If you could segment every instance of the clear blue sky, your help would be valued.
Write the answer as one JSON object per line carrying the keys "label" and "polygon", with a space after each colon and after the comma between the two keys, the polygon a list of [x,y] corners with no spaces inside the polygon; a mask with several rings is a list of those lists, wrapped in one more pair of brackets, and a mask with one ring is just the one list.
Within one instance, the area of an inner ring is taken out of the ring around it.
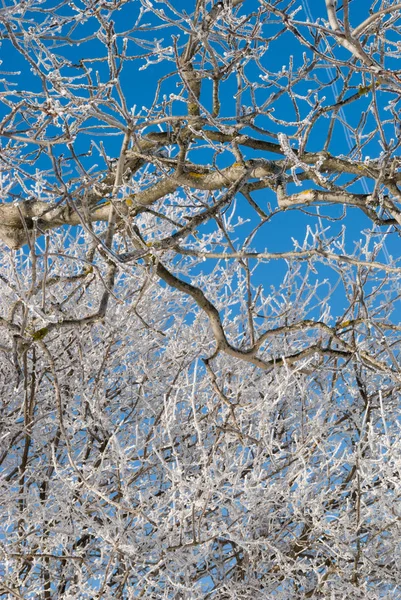
{"label": "clear blue sky", "polygon": [[[150,107],[154,98],[157,81],[175,69],[174,61],[163,61],[144,68],[146,60],[140,59],[126,64],[121,77],[122,87],[129,107],[136,107],[134,112],[140,111],[142,106]],[[271,251],[289,250],[293,248],[293,239],[302,240],[307,226],[314,228],[318,220],[297,210],[279,215],[262,228],[255,238],[253,246]],[[15,50],[7,40],[3,40],[0,52],[4,70],[21,72],[10,77],[16,82],[16,100],[18,100],[18,91],[26,90],[40,94],[40,82],[27,63]],[[307,51],[288,33],[272,43],[263,59],[263,65],[272,72],[288,66],[292,56],[295,69],[303,60],[302,53]],[[99,78],[104,82],[108,77],[107,65],[95,59],[104,54],[101,41],[95,37],[79,45],[65,43],[55,51],[61,57],[67,57],[74,63],[94,57],[94,62],[86,64],[99,71]],[[160,21],[149,11],[144,20],[150,27],[131,35],[143,44],[156,38],[161,39],[164,46],[174,45],[178,30],[173,27],[160,27]],[[328,223],[331,235],[347,225],[347,245],[350,250],[355,241],[363,238],[363,229],[371,225],[359,210],[350,209],[346,220]],[[87,152],[93,140],[96,144],[103,142],[109,155],[117,155],[121,144],[121,134],[111,137],[97,136],[90,134],[78,137],[75,145],[76,151]],[[113,14],[117,34],[126,31],[137,18],[141,5],[140,1],[133,1],[123,6],[121,10]],[[325,0],[299,0],[297,4],[303,9],[297,13],[297,19],[314,21],[326,17]],[[334,154],[347,154],[354,141],[346,126],[338,124],[330,151]],[[229,116],[235,113],[235,73],[222,88],[222,113]],[[278,263],[271,263],[256,275],[255,283],[279,283],[284,272]],[[368,16],[371,3],[363,0],[353,0],[350,4],[351,24],[356,25]],[[308,150],[320,150],[326,137],[328,120],[321,120],[312,132]],[[94,33],[99,26],[93,18],[71,30],[71,38],[75,40]],[[362,97],[360,101],[350,105],[342,115],[346,122],[355,125],[367,100]],[[248,234],[255,222],[255,215],[243,198],[239,195],[238,200],[242,217],[253,221],[243,228],[241,240]],[[291,103],[284,97],[275,107],[275,117],[285,120],[294,118]],[[175,9],[183,15],[185,10],[190,14],[193,10],[195,1],[177,0],[172,3]],[[177,93],[177,77],[168,77],[162,85],[162,94]],[[276,206],[274,194],[267,190],[256,193],[255,197],[265,208],[267,201]],[[341,88],[338,82],[325,89],[326,103],[332,103]],[[240,10],[244,15],[260,5],[256,0],[246,0]],[[202,100],[209,109],[210,85],[204,81]],[[341,213],[340,207],[324,207],[321,213],[338,217]],[[333,69],[322,69],[319,76],[329,82],[333,77]],[[154,1],[153,5],[159,10],[163,8],[175,19],[179,18],[161,2]],[[368,149],[372,158],[381,152],[375,141]],[[259,77],[259,73],[253,65],[246,70],[250,79]],[[31,15],[33,28],[44,19],[37,13]],[[65,6],[59,12],[66,16],[74,14],[72,6]],[[282,127],[268,121],[269,130],[278,134]],[[197,157],[202,162],[208,162],[210,155],[198,153]],[[185,111],[184,103],[177,102],[174,111]],[[49,0],[42,5],[47,9],[58,4]],[[7,114],[9,109],[0,104],[0,116]],[[369,190],[365,181],[364,187],[359,183],[359,192]],[[181,33],[177,45],[185,41],[185,34]],[[299,90],[306,90],[311,82],[305,82],[304,88],[300,85]],[[347,59],[347,50],[341,50],[340,54]],[[231,155],[223,157],[222,162],[231,160]],[[390,252],[394,245],[391,239],[388,244]],[[95,158],[89,158],[86,162],[88,167]],[[69,30],[69,25],[62,29],[63,35]],[[132,39],[130,47],[133,54],[134,43]],[[58,152],[65,152],[65,148],[59,147]],[[43,166],[49,166],[43,157]],[[247,157],[255,155],[249,151]],[[362,83],[354,81],[354,86]],[[27,31],[30,25],[24,24]],[[55,37],[59,32],[55,28]],[[77,73],[71,68],[71,74]]]}

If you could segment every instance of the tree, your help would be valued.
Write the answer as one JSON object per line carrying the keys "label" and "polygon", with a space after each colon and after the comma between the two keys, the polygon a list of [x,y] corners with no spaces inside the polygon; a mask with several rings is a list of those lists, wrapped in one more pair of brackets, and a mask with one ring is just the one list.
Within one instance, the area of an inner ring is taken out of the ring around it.
{"label": "tree", "polygon": [[1,79],[1,223],[1,461],[0,597],[32,599],[152,598],[197,599],[397,598],[400,593],[400,331],[400,261],[397,243],[401,222],[399,134],[401,3],[385,1],[317,1],[314,17],[306,0],[81,1],[4,0],[0,15],[3,55],[12,65]]}

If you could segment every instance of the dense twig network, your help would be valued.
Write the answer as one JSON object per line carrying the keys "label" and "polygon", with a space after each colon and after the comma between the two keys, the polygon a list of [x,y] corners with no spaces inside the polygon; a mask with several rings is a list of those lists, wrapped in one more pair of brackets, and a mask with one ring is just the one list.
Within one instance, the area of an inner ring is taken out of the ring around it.
{"label": "dense twig network", "polygon": [[4,59],[0,93],[0,242],[2,246],[0,330],[1,448],[0,598],[48,599],[141,598],[201,599],[396,598],[400,596],[400,433],[399,429],[400,261],[396,254],[401,224],[401,175],[399,113],[401,93],[401,3],[321,0],[312,7],[302,0],[87,1],[5,0],[0,11],[0,29]]}

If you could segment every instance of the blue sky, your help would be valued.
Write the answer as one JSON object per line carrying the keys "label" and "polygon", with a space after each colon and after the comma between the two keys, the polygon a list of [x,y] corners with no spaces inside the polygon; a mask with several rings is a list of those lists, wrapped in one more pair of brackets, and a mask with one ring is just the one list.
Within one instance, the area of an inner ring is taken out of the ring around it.
{"label": "blue sky", "polygon": [[[312,233],[319,224],[319,218],[294,210],[277,215],[259,231],[252,244],[254,248],[271,251],[291,250],[294,245],[294,239],[302,241],[308,226]],[[136,113],[144,106],[150,107],[154,97],[157,81],[174,69],[174,62],[168,61],[151,65],[146,69],[142,69],[145,63],[143,59],[127,63],[121,78],[124,93],[129,107],[136,107]],[[20,70],[22,74],[9,76],[16,82],[16,91],[32,91],[39,96],[40,92],[39,80],[7,41],[3,40],[0,51],[4,70]],[[292,54],[295,68],[302,60],[301,48],[288,33],[273,43],[263,58],[263,65],[271,71],[277,71],[288,64]],[[343,225],[347,226],[347,248],[352,248],[354,243],[363,236],[363,229],[371,227],[366,218],[357,209],[349,209],[347,218],[342,221],[321,221],[331,228],[327,236],[340,232]],[[274,285],[281,295],[278,299],[284,306],[286,287],[279,288],[285,272],[285,265],[277,261],[260,265],[254,276],[253,285],[263,285],[267,296]],[[111,137],[96,134],[94,129],[79,136],[76,141],[76,151],[87,152],[94,141],[98,148],[103,141],[109,156],[117,156],[121,145],[122,134],[118,132]],[[80,45],[65,45],[58,48],[57,53],[61,56],[68,56],[72,62],[78,64],[80,60],[99,57],[103,46],[96,38]],[[165,46],[173,44],[174,29],[154,29],[155,19],[148,12],[149,28],[136,34],[145,43],[157,37],[163,37]],[[136,17],[141,3],[133,1],[116,14],[115,27],[118,32],[125,30]],[[256,222],[254,213],[240,194],[237,199],[238,213],[242,218],[252,220],[238,234],[237,246],[247,236]],[[235,111],[235,73],[224,87],[222,94],[223,114],[229,118]],[[337,125],[331,153],[347,154],[353,142],[345,127]],[[315,18],[324,14],[324,0],[299,0],[303,5],[305,15]],[[354,0],[350,3],[352,23],[357,23],[367,16],[367,3],[362,0]],[[327,134],[327,127],[323,119],[324,126],[316,127],[310,139],[310,150],[320,150]],[[368,100],[362,96],[359,101],[347,108],[346,117],[348,123],[356,123]],[[338,276],[326,267],[322,266],[308,273],[309,283],[329,277],[335,283]],[[255,194],[255,198],[264,209],[269,202],[276,207],[276,199],[272,191],[264,190]],[[284,100],[277,105],[275,115],[284,119],[292,118],[291,104]],[[344,298],[340,285],[331,299],[334,313],[341,314]],[[94,21],[90,21],[77,27],[71,34],[76,39],[93,31]],[[172,77],[163,84],[160,101],[164,94],[177,93],[176,77]],[[99,77],[102,82],[107,81],[108,74],[106,64],[95,61],[92,68],[99,70]],[[337,219],[342,211],[337,207],[324,207],[321,213]],[[325,93],[328,104],[333,101],[339,89],[328,84]],[[191,11],[194,2],[181,0],[173,3],[176,8]],[[35,166],[25,165],[28,172],[37,166],[49,168],[49,160],[40,156]],[[202,150],[196,153],[198,160],[204,163],[210,162],[210,153]],[[101,162],[95,150],[93,156],[83,157],[83,161],[88,168],[95,161]],[[210,84],[204,83],[202,101],[210,102]],[[368,149],[372,157],[380,155],[380,148],[376,142]],[[275,134],[280,132],[280,125],[270,122],[266,117],[265,122]],[[257,0],[246,0],[242,12],[258,5]],[[234,158],[228,153],[221,157],[221,165],[228,164]],[[333,75],[321,68],[320,77],[328,82]],[[216,264],[211,260],[209,266],[194,268],[195,275],[202,268],[211,270]],[[270,89],[258,91],[261,101],[270,94]],[[248,75],[258,77],[258,73],[254,67],[248,66]],[[173,111],[185,110],[184,104],[177,101]],[[291,291],[294,297],[300,290],[294,283]],[[300,83],[300,90],[305,91],[310,83]],[[61,146],[55,152],[57,156],[67,150]],[[67,5],[63,10],[67,16],[73,12]],[[4,115],[8,109],[0,105],[0,116]],[[43,5],[49,7],[57,3],[48,1]],[[327,286],[323,286],[320,295],[327,293]],[[358,191],[364,191],[364,185],[358,184]],[[205,291],[207,283],[211,291],[213,282],[205,282]],[[164,3],[154,1],[154,5],[161,7]],[[229,288],[227,294],[228,301],[232,301]],[[251,152],[247,152],[247,157],[256,156]],[[77,94],[86,95],[83,91],[77,90]],[[71,66],[71,74],[78,72]],[[347,52],[342,50],[341,55],[346,57]],[[22,120],[18,127],[25,128]],[[207,225],[204,229],[206,233],[211,226]],[[306,263],[302,268],[303,273],[307,268]],[[261,327],[268,327],[263,320]],[[360,82],[354,81],[353,85],[358,86]],[[395,245],[390,239],[388,246]],[[276,158],[265,154],[265,158]],[[300,11],[299,18],[305,18]],[[310,316],[316,316],[312,309]],[[135,47],[132,40],[132,53]],[[36,26],[33,19],[31,26]]]}
{"label": "blue sky", "polygon": [[[122,87],[128,106],[136,115],[143,107],[150,107],[154,99],[157,81],[171,74],[175,67],[173,54],[167,55],[173,60],[158,61],[153,57],[146,69],[146,60],[142,58],[127,62],[121,76]],[[275,251],[291,250],[295,239],[302,242],[307,227],[315,228],[320,220],[296,209],[276,216],[258,232],[254,239],[253,247]],[[72,41],[84,36],[94,36],[81,45],[57,42],[56,54],[61,57],[68,57],[74,65],[84,58],[87,66],[99,71],[99,78],[104,84],[109,78],[107,64],[95,60],[104,54],[102,42],[93,35],[99,27],[93,16],[81,24],[67,24],[60,32],[55,28],[54,35],[70,33]],[[172,27],[160,26],[161,21],[148,11],[142,22],[148,25],[140,31],[128,35],[130,53],[145,52],[150,42],[157,38],[164,47],[183,44],[186,34]],[[273,41],[260,62],[269,71],[276,72],[293,60],[295,70],[302,62],[304,49],[289,32]],[[7,40],[3,40],[0,52],[4,70],[21,71],[9,78],[16,82],[15,91],[26,90],[40,94],[40,81],[26,62]],[[359,101],[348,106],[342,116],[345,120],[344,125],[337,124],[330,150],[332,154],[347,154],[354,141],[345,123],[355,125],[369,98],[362,97]],[[340,221],[324,221],[330,227],[327,236],[338,234],[343,226],[347,226],[346,247],[351,251],[355,242],[364,238],[363,230],[372,225],[358,209],[349,209],[347,218]],[[87,152],[93,142],[98,146],[103,143],[109,156],[117,156],[121,145],[122,134],[116,131],[112,137],[97,135],[95,129],[76,138],[75,147],[76,152]],[[120,34],[128,29],[138,16],[142,2],[132,1],[113,14],[115,31]],[[298,4],[302,9],[296,14],[299,21],[316,20],[326,16],[325,3],[321,1],[299,0]],[[222,114],[231,117],[235,111],[236,74],[234,72],[221,89]],[[268,268],[260,269],[255,277],[255,284],[270,282],[276,284],[281,281],[283,270],[278,263],[270,263]],[[328,120],[321,119],[311,134],[307,150],[321,150],[327,133]],[[356,25],[368,16],[371,3],[360,0],[353,0],[350,4],[351,23]],[[241,195],[237,200],[240,216],[251,221],[242,231],[238,246],[255,225],[255,215]],[[285,120],[294,118],[291,103],[284,96],[275,107],[275,117]],[[159,100],[179,92],[177,75],[172,75],[163,82]],[[263,209],[269,203],[276,207],[275,195],[269,190],[258,191],[254,196]],[[331,104],[341,90],[340,82],[327,85],[325,102]],[[192,13],[194,2],[179,0],[173,3],[175,9],[185,18],[184,11]],[[201,100],[210,110],[211,85],[204,81]],[[341,208],[325,206],[320,213],[337,219],[341,214]],[[239,12],[243,14],[260,6],[256,0],[247,0]],[[333,78],[333,68],[319,70],[320,79],[329,83]],[[252,63],[245,69],[248,77],[259,81],[259,72]],[[203,150],[192,155],[200,162],[207,163],[212,156]],[[282,128],[265,117],[263,124],[274,133],[279,133]],[[152,5],[158,10],[163,9],[175,19],[179,17],[162,3],[155,0]],[[367,192],[372,183],[364,181],[353,188],[358,192]],[[368,147],[371,157],[379,156],[380,148],[375,141]],[[67,17],[75,14],[72,3],[58,11]],[[260,102],[264,102],[271,92],[269,88],[257,91]],[[89,168],[98,157],[95,149],[93,155],[82,161]],[[220,167],[233,161],[231,152],[221,157]],[[176,101],[172,109],[177,113],[185,111],[185,104]],[[36,13],[31,15],[33,28],[44,19]],[[298,90],[304,94],[311,82],[300,83]],[[35,166],[49,167],[49,162],[43,157]],[[395,242],[390,238],[387,244],[390,252],[395,251]],[[278,23],[267,30],[270,35],[282,27]],[[7,114],[9,109],[0,104],[0,115]],[[339,55],[347,60],[348,52],[340,48]],[[58,3],[47,1],[43,6],[48,9]],[[59,146],[54,152],[65,153],[65,147]],[[246,157],[254,157],[257,153],[247,150]],[[356,88],[363,81],[352,81]],[[70,74],[83,73],[72,68]],[[265,158],[278,158],[264,153]],[[77,90],[77,94],[85,97],[85,93]],[[290,191],[300,191],[293,185]],[[245,92],[243,102],[248,100]],[[25,22],[25,31],[30,28]],[[76,6],[83,7],[78,0]],[[300,30],[306,34],[306,27]],[[122,45],[122,38],[117,42]]]}

